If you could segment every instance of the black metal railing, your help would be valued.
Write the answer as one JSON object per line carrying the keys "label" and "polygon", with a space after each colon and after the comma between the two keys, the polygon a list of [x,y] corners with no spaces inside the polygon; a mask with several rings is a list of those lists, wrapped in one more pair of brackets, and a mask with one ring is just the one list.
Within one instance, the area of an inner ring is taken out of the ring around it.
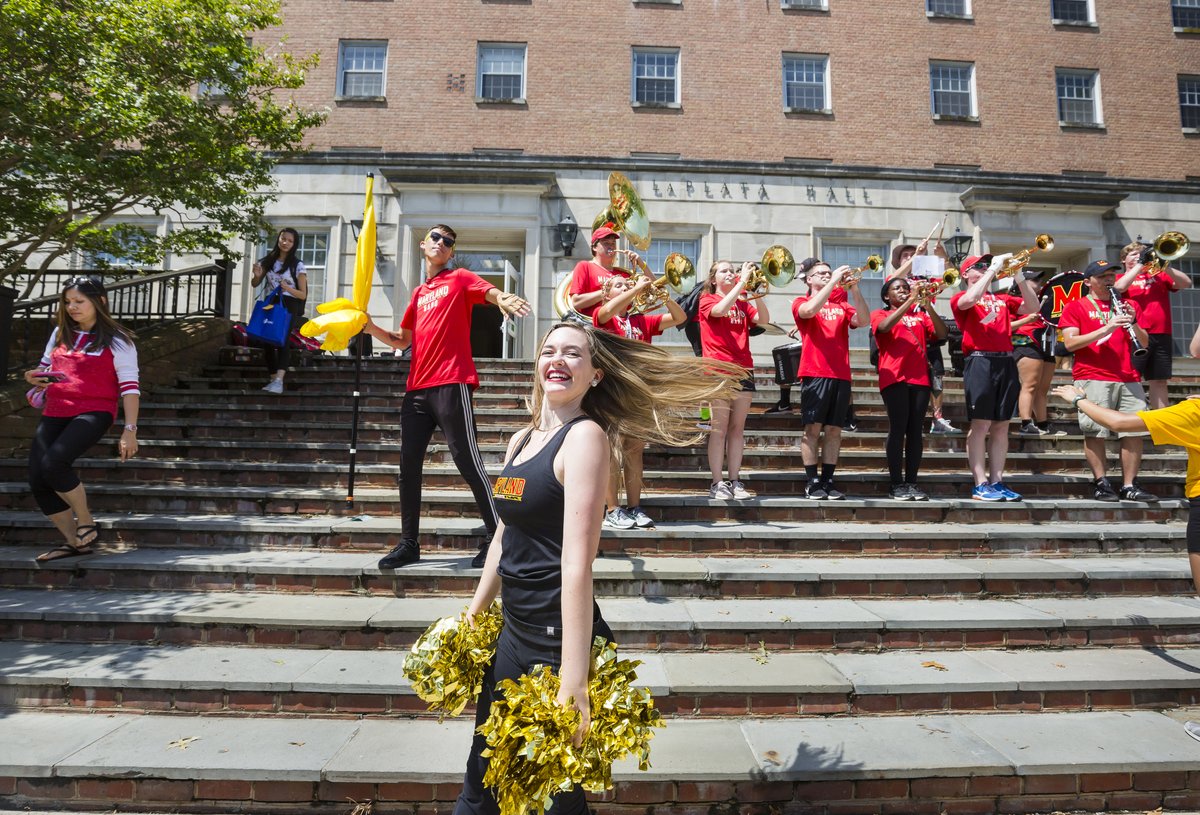
{"label": "black metal railing", "polygon": [[[110,277],[105,283],[110,310],[116,320],[134,330],[148,326],[179,321],[190,317],[208,315],[225,317],[229,315],[230,276],[228,263],[217,262],[180,270],[140,276]],[[55,295],[15,302],[0,295],[0,320],[8,326],[7,334],[0,329],[0,371],[6,380],[14,373],[27,370],[38,362],[53,328],[60,295]],[[89,273],[75,271],[70,273],[55,273],[62,278],[59,287],[71,278]],[[104,272],[94,272],[98,276],[104,277]],[[10,306],[11,314],[3,314]]]}

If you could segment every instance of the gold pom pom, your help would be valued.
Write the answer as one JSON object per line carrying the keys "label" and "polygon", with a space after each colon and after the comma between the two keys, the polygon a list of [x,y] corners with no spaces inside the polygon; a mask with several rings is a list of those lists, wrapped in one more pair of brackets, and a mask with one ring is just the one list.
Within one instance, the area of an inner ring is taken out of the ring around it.
{"label": "gold pom pom", "polygon": [[649,769],[649,741],[653,736],[653,728],[664,724],[647,687],[635,687],[637,660],[617,660],[616,646],[597,636],[593,644],[589,691],[591,723],[580,748],[571,744],[582,717],[577,710],[559,705],[560,678],[544,665],[517,679],[500,681],[488,718],[479,729],[488,745],[483,754],[490,760],[483,782],[494,789],[501,815],[523,815],[527,812],[545,813],[553,795],[570,790],[577,784],[587,791],[599,792],[612,788],[611,769],[613,762],[631,754],[637,756],[640,770]]}
{"label": "gold pom pom", "polygon": [[503,621],[499,602],[495,601],[489,609],[474,618],[474,628],[467,620],[466,610],[455,617],[442,618],[431,625],[413,645],[405,659],[403,670],[418,697],[428,703],[428,711],[439,711],[439,720],[459,715],[468,703],[477,699],[482,687],[484,673],[494,654]]}

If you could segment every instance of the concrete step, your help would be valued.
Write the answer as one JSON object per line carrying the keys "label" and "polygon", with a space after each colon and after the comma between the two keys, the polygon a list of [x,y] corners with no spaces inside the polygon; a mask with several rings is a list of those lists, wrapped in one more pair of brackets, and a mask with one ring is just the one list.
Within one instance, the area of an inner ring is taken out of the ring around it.
{"label": "concrete step", "polygon": [[[1200,807],[1199,747],[1174,719],[1159,713],[1108,711],[897,716],[874,718],[672,721],[655,736],[648,772],[627,761],[614,766],[615,789],[591,800],[602,814],[630,811],[712,812],[742,805],[843,812],[1029,812],[1085,809],[1089,811]],[[5,771],[8,805],[111,809],[116,807],[265,812],[302,807],[308,812],[344,812],[350,801],[372,801],[379,812],[448,810],[457,794],[471,737],[471,721],[276,719],[175,715],[87,715],[51,712],[17,712],[0,720],[0,755]]]}
{"label": "concrete step", "polygon": [[[593,569],[594,592],[601,597],[945,597],[1100,596],[1135,594],[1192,596],[1194,592],[1187,557],[986,558],[888,557],[708,557],[666,556],[636,557],[616,555],[596,559]],[[382,571],[376,566],[379,554],[283,549],[254,550],[141,548],[38,564],[34,559],[45,547],[6,547],[0,550],[0,586],[20,588],[41,586],[93,589],[150,589],[226,592],[274,592],[414,597],[443,594],[471,595],[480,571],[469,567],[469,555],[426,555],[421,562],[399,570]]]}
{"label": "concrete step", "polygon": [[[1120,595],[1094,598],[1060,597],[1009,599],[846,599],[842,598],[694,599],[665,597],[603,598],[602,608],[621,646],[653,651],[740,650],[762,645],[770,650],[880,651],[897,649],[1052,648],[1200,645],[1200,598]],[[465,605],[465,596],[390,597],[309,595],[302,602],[281,593],[12,589],[0,596],[0,640],[37,642],[190,643],[327,648],[407,648],[434,619],[459,612]]]}
{"label": "concrete step", "polygon": [[[876,654],[774,652],[762,649],[749,652],[662,653],[622,651],[623,657],[639,660],[638,681],[653,692],[656,707],[673,719],[704,717],[826,717],[852,714],[866,717],[926,712],[1168,709],[1200,703],[1200,649],[1133,650],[1123,649],[1079,649],[1072,651],[899,651]],[[403,675],[404,651],[328,651],[308,649],[43,643],[0,643],[0,704],[7,708],[194,713],[238,713],[357,717],[387,715],[430,716]]]}

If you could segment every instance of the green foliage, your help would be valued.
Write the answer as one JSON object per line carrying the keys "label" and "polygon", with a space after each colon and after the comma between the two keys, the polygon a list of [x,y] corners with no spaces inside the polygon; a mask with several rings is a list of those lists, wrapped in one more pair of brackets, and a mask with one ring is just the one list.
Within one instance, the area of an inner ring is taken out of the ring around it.
{"label": "green foliage", "polygon": [[[272,169],[276,162],[301,148],[305,131],[320,124],[326,114],[301,108],[287,92],[302,86],[317,57],[295,58],[275,45],[251,44],[250,35],[281,24],[278,0],[0,0],[0,187],[0,279],[10,277],[37,256],[42,269],[75,248],[153,261],[167,252],[224,253],[227,241],[235,235],[253,238],[262,231],[264,207],[273,195]],[[171,214],[172,227],[167,236],[111,225],[134,210]]]}

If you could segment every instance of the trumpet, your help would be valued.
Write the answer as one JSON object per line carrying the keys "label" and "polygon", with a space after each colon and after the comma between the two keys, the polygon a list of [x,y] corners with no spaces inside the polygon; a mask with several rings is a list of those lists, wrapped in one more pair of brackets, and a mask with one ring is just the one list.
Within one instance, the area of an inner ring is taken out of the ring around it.
{"label": "trumpet", "polygon": [[1190,248],[1190,241],[1184,233],[1177,231],[1168,231],[1159,235],[1155,240],[1152,247],[1144,252],[1141,259],[1142,264],[1149,263],[1148,270],[1152,273],[1165,270],[1170,263],[1186,255]]}
{"label": "trumpet", "polygon": [[792,253],[783,245],[773,245],[764,252],[761,262],[757,264],[745,286],[742,299],[749,301],[759,299],[768,294],[772,286],[779,288],[788,285],[796,276],[796,265]]}
{"label": "trumpet", "polygon": [[[1138,359],[1146,357],[1149,353],[1149,349],[1144,346],[1139,340],[1135,329],[1132,323],[1124,326],[1129,336],[1133,357]],[[1133,316],[1132,312],[1114,287],[1109,287],[1111,299],[1113,316]]]}
{"label": "trumpet", "polygon": [[[683,294],[689,291],[695,286],[696,274],[694,266],[688,258],[680,253],[670,253],[664,261],[664,274],[657,279],[652,280],[650,286],[636,295],[631,305],[631,313],[644,314],[663,307],[670,296],[668,288],[678,294]],[[643,277],[639,273],[638,278]]]}
{"label": "trumpet", "polygon": [[844,288],[849,284],[856,284],[860,282],[864,273],[874,273],[880,270],[883,266],[883,258],[878,255],[870,255],[866,260],[863,266],[848,271],[839,281],[839,285]]}
{"label": "trumpet", "polygon": [[1054,241],[1051,235],[1042,233],[1035,237],[1035,246],[1017,252],[1009,259],[1005,263],[996,275],[995,279],[1003,279],[1014,275],[1029,263],[1034,252],[1039,251],[1048,251],[1054,249]]}

